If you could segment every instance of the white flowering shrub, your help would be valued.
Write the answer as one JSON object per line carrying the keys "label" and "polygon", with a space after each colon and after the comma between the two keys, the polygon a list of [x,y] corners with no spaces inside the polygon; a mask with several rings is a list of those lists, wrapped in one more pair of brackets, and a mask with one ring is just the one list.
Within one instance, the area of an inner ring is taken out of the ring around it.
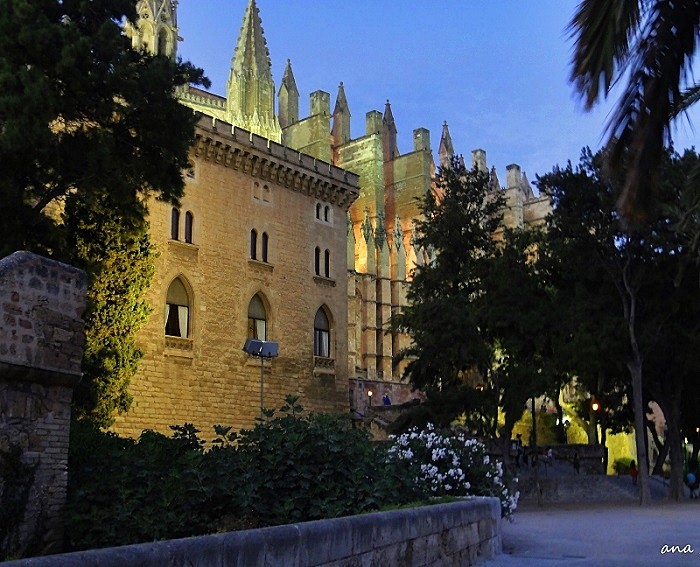
{"label": "white flowering shrub", "polygon": [[441,434],[429,423],[424,430],[412,429],[402,435],[390,437],[392,442],[388,450],[388,460],[403,464],[408,474],[412,474],[420,491],[429,496],[497,496],[501,502],[502,516],[510,517],[517,507],[519,492],[511,489],[508,484],[514,484],[518,479],[505,479],[502,463],[491,459],[482,443],[476,440],[467,438],[462,434]]}

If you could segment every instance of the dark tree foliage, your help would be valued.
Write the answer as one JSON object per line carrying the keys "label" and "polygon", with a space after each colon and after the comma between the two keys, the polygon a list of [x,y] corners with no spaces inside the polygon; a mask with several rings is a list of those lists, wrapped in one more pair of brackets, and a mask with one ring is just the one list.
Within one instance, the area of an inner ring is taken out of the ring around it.
{"label": "dark tree foliage", "polygon": [[188,150],[194,138],[195,115],[176,100],[176,88],[189,82],[209,84],[193,65],[134,51],[122,30],[123,21],[136,21],[135,2],[128,0],[0,0],[0,161],[3,165],[0,187],[3,221],[0,225],[0,257],[17,249],[27,249],[66,261],[86,270],[90,276],[83,379],[76,391],[76,413],[106,427],[112,422],[114,412],[127,410],[130,402],[127,386],[141,355],[133,339],[149,312],[141,296],[150,283],[153,267],[145,220],[147,199],[152,196],[175,204],[181,196],[184,185],[181,171],[188,167]]}
{"label": "dark tree foliage", "polygon": [[[450,396],[463,397],[462,388],[476,386],[468,380],[473,371],[486,375],[491,359],[491,346],[481,330],[480,323],[488,264],[496,249],[492,235],[499,225],[504,202],[502,194],[489,192],[488,176],[476,170],[468,170],[459,158],[455,158],[449,167],[440,170],[435,191],[428,194],[422,206],[424,218],[419,224],[419,245],[434,252],[434,260],[427,265],[417,267],[408,289],[408,306],[393,322],[395,328],[411,335],[412,345],[399,354],[399,360],[409,360],[405,372],[414,387],[425,391],[435,399]],[[447,421],[462,413],[479,409],[452,405],[443,407],[454,415],[443,415]],[[465,400],[474,397],[466,394]]]}
{"label": "dark tree foliage", "polygon": [[[672,495],[679,493],[682,464],[680,459],[679,404],[683,389],[683,376],[695,363],[693,358],[669,348],[671,344],[692,344],[697,338],[697,325],[681,322],[687,313],[696,313],[698,308],[697,294],[688,292],[689,282],[697,283],[697,272],[689,258],[691,251],[685,239],[673,228],[678,225],[675,213],[681,205],[684,183],[690,171],[697,166],[698,159],[694,152],[687,152],[684,156],[668,153],[663,162],[657,203],[645,226],[633,230],[621,222],[613,203],[623,178],[609,177],[604,168],[605,156],[584,151],[579,167],[558,168],[538,180],[540,189],[553,197],[555,209],[548,223],[548,252],[553,263],[560,265],[558,285],[571,294],[574,301],[563,311],[571,317],[571,368],[593,394],[603,396],[607,413],[625,400],[628,391],[633,399],[638,459],[642,465],[640,475],[642,504],[649,500],[644,433],[644,400],[653,399],[662,406],[667,423],[673,472]],[[624,361],[629,376],[621,380],[619,361]]]}
{"label": "dark tree foliage", "polygon": [[482,329],[495,349],[494,368],[494,386],[499,396],[499,406],[504,410],[505,422],[501,437],[507,442],[510,438],[515,423],[521,418],[528,399],[542,395],[558,388],[558,376],[552,363],[552,344],[557,336],[560,314],[555,311],[553,290],[548,287],[545,273],[541,269],[538,259],[543,235],[537,228],[522,229],[505,229],[499,241],[499,245],[489,264]]}
{"label": "dark tree foliage", "polygon": [[4,164],[0,184],[0,201],[3,207],[3,222],[0,226],[0,256],[18,249],[28,249],[63,258],[66,240],[56,212],[67,195],[78,194],[87,206],[107,196],[128,225],[144,216],[144,197],[151,193],[169,202],[176,202],[183,192],[182,170],[188,166],[187,151],[193,139],[194,114],[176,101],[174,88],[189,82],[206,82],[201,71],[188,64],[133,51],[120,26],[125,19],[136,21],[135,2],[128,0],[0,0],[0,163]]}

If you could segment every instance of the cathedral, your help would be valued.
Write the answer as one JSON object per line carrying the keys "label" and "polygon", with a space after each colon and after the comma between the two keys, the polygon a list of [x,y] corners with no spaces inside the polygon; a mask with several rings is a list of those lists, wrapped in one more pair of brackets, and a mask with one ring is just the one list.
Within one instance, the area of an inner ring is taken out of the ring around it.
{"label": "cathedral", "polygon": [[[333,106],[330,93],[320,89],[310,94],[310,116],[299,117],[299,94],[290,60],[276,88],[261,19],[255,0],[247,1],[224,96],[191,87],[178,91],[180,102],[197,112],[196,141],[190,152],[191,169],[185,172],[186,190],[179,209],[154,201],[148,206],[152,240],[159,252],[156,274],[148,298],[154,310],[140,337],[144,356],[130,387],[134,400],[131,410],[117,419],[115,431],[137,436],[144,427],[167,432],[169,425],[191,422],[209,436],[212,425],[252,426],[262,407],[279,407],[287,394],[297,395],[308,410],[365,413],[368,405],[386,396],[397,404],[415,396],[394,363],[395,354],[408,345],[409,337],[388,332],[390,317],[406,304],[405,285],[415,267],[430,261],[430,252],[419,248],[414,237],[420,202],[432,186],[436,169],[428,129],[413,129],[413,148],[401,153],[391,106],[366,112],[363,135],[350,137],[350,107],[343,83],[338,86]],[[125,29],[135,48],[171,57],[177,57],[177,1],[138,0],[138,23]],[[509,165],[503,187],[493,167],[489,172],[493,189],[505,192],[508,205],[503,224],[516,227],[542,222],[551,204],[535,195],[519,165]],[[241,349],[248,338],[278,342],[279,357],[255,359]],[[438,148],[438,165],[446,165],[455,153],[446,122]],[[476,149],[471,155],[474,166],[488,172],[485,151]]]}

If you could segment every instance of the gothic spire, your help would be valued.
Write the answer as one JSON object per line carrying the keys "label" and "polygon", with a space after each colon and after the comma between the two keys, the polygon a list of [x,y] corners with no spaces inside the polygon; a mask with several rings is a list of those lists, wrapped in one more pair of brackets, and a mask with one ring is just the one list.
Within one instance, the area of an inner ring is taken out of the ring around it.
{"label": "gothic spire", "polygon": [[278,101],[279,109],[278,113],[280,125],[283,128],[299,121],[298,111],[299,107],[299,94],[293,73],[290,58],[287,61],[278,94]]}
{"label": "gothic spire", "polygon": [[341,81],[338,88],[338,92],[333,113],[333,122],[331,134],[334,147],[343,144],[350,140],[350,121],[351,115],[348,103],[346,97],[343,82]]}
{"label": "gothic spire", "polygon": [[249,0],[245,13],[241,30],[232,61],[232,69],[240,73],[246,71],[251,72],[260,77],[271,78],[271,62],[263,30],[260,16],[255,0]]}
{"label": "gothic spire", "polygon": [[397,130],[389,100],[386,101],[384,114],[382,122],[384,153],[384,160],[389,161],[400,155],[397,146]]}
{"label": "gothic spire", "polygon": [[454,150],[447,122],[445,121],[443,125],[442,134],[440,142],[438,154],[441,167],[445,168],[450,166],[452,158],[454,155]]}
{"label": "gothic spire", "polygon": [[255,0],[249,0],[244,16],[240,34],[232,60],[227,89],[227,120],[237,126],[277,142],[281,142],[281,129],[275,111],[275,86],[272,77],[270,56],[264,36],[260,15]]}

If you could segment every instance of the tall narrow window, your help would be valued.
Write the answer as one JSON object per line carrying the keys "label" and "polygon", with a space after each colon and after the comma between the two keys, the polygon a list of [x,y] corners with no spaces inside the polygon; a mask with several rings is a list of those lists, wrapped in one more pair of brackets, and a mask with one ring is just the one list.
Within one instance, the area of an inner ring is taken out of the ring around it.
{"label": "tall narrow window", "polygon": [[326,249],[324,253],[324,274],[326,278],[330,278],[330,253],[328,249]]}
{"label": "tall narrow window", "polygon": [[263,190],[262,197],[264,202],[270,202],[270,190],[269,186],[265,185],[263,186]]}
{"label": "tall narrow window", "polygon": [[171,239],[175,240],[179,240],[179,227],[180,213],[177,208],[173,208],[171,212]]}
{"label": "tall narrow window", "polygon": [[180,278],[176,278],[169,286],[166,298],[166,312],[165,335],[184,338],[189,337],[190,300],[185,286]]}
{"label": "tall narrow window", "polygon": [[264,262],[268,262],[268,246],[269,238],[267,233],[263,231],[261,242],[261,260]]}
{"label": "tall narrow window", "polygon": [[319,308],[315,316],[314,323],[314,356],[330,358],[330,326],[328,317],[323,308]]}
{"label": "tall narrow window", "polygon": [[185,243],[193,243],[193,214],[191,211],[187,211],[185,215]]}
{"label": "tall narrow window", "polygon": [[266,327],[267,315],[264,305],[260,296],[256,294],[251,300],[248,307],[248,338],[252,338],[262,340],[266,340]]}
{"label": "tall narrow window", "polygon": [[257,259],[257,231],[254,229],[252,229],[250,235],[250,259]]}
{"label": "tall narrow window", "polygon": [[316,217],[317,219],[321,219],[321,209],[322,207],[320,203],[317,203],[316,206]]}
{"label": "tall narrow window", "polygon": [[328,222],[330,219],[330,210],[329,206],[325,206],[324,211],[324,221]]}
{"label": "tall narrow window", "polygon": [[319,247],[315,247],[314,260],[314,267],[315,275],[320,275],[320,255],[321,251]]}

